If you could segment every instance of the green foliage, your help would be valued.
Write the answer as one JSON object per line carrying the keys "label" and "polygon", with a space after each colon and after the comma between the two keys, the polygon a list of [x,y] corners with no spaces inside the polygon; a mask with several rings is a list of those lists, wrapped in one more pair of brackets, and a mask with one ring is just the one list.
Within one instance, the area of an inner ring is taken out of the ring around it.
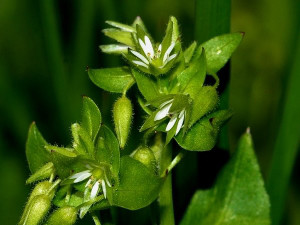
{"label": "green foliage", "polygon": [[49,162],[50,156],[50,152],[45,149],[45,145],[47,144],[43,137],[40,133],[35,123],[34,121],[29,128],[28,136],[26,144],[26,155],[29,167],[32,173],[34,173],[39,169],[45,164]]}
{"label": "green foliage", "polygon": [[200,225],[209,224],[213,225],[217,224],[232,225],[236,224],[243,225],[250,225],[254,224],[259,225],[266,225],[270,224],[270,220],[269,216],[270,210],[270,203],[264,186],[263,181],[254,152],[253,145],[250,133],[247,131],[241,138],[237,149],[230,161],[223,169],[216,182],[215,186],[209,190],[198,190],[193,197],[185,215],[180,225],[198,224]]}
{"label": "green foliage", "polygon": [[95,69],[89,69],[88,72],[90,78],[93,83],[99,87],[107,91],[112,92],[121,93],[127,88],[131,85],[132,85],[134,81],[129,68],[127,67],[119,67],[115,68]]}

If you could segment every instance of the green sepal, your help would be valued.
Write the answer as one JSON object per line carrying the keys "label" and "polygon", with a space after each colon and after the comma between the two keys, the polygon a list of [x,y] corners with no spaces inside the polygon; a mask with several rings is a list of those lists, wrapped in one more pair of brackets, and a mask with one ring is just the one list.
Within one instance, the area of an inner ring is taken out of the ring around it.
{"label": "green sepal", "polygon": [[69,198],[68,196],[67,198],[67,194],[71,189],[72,188],[68,185],[64,185],[66,186],[62,186],[57,192],[53,200],[53,204],[58,207],[62,207],[69,206],[76,207],[82,204],[83,202],[83,192],[78,191],[74,193],[70,194]]}
{"label": "green sepal", "polygon": [[156,98],[160,96],[160,93],[156,83],[154,79],[148,75],[142,73],[137,70],[132,68],[132,73],[137,83],[138,88],[141,93],[147,101],[151,101],[151,100]]}
{"label": "green sepal", "polygon": [[135,151],[131,153],[131,157],[138,161],[142,163],[151,170],[155,173],[157,173],[157,164],[155,156],[153,152],[149,147],[145,146],[139,146]]}
{"label": "green sepal", "polygon": [[26,180],[26,184],[29,184],[38,181],[48,178],[53,174],[55,173],[55,169],[53,164],[52,162],[48,162],[33,174]]}
{"label": "green sepal", "polygon": [[195,40],[186,50],[185,48],[184,55],[184,61],[186,64],[190,64],[189,63],[193,56],[195,50],[197,46],[197,42]]}
{"label": "green sepal", "polygon": [[76,157],[77,155],[72,148],[67,148],[55,146],[47,144],[46,146],[45,144],[45,148],[50,152],[51,152],[51,154],[54,152],[56,152],[64,156],[72,158]]}
{"label": "green sepal", "polygon": [[128,156],[121,157],[120,178],[120,183],[118,187],[114,189],[113,196],[113,205],[117,206],[131,210],[135,210],[146,207],[154,201],[157,197],[159,193],[160,188],[164,180],[158,176],[152,171],[140,162]]}
{"label": "green sepal", "polygon": [[218,101],[218,96],[217,92],[215,88],[211,86],[203,86],[197,94],[196,92],[195,97],[190,96],[193,98],[193,106],[192,106],[190,119],[188,128],[189,127],[190,127],[202,117],[208,113],[214,110],[217,105]]}
{"label": "green sepal", "polygon": [[96,85],[104,90],[111,92],[120,93],[130,88],[130,86],[134,84],[134,78],[132,77],[130,69],[127,67],[118,67],[114,68],[94,69],[88,69],[88,74],[92,82]]}
{"label": "green sepal", "polygon": [[137,24],[138,25],[148,34],[147,28],[146,27],[144,23],[141,18],[142,17],[137,16],[132,25],[132,27],[136,28]]}
{"label": "green sepal", "polygon": [[118,28],[124,31],[131,32],[135,32],[135,27],[128,25],[113,21],[105,21],[106,23],[116,28]]}
{"label": "green sepal", "polygon": [[71,225],[75,224],[77,217],[77,211],[78,211],[75,207],[71,207],[67,206],[69,207],[63,207],[58,209],[51,214],[47,221],[45,225],[62,225],[60,224],[67,225]]}
{"label": "green sepal", "polygon": [[105,164],[111,165],[111,172],[115,180],[118,177],[120,165],[120,153],[119,144],[117,139],[113,132],[106,126],[104,126],[106,125],[102,126],[100,130],[98,140],[97,138],[96,145],[95,158],[98,162],[103,163],[107,163]]}
{"label": "green sepal", "polygon": [[270,225],[270,202],[264,186],[263,180],[254,151],[251,136],[249,132],[248,132],[241,137],[241,138],[237,149],[232,156],[229,162],[222,170],[213,188],[209,190],[198,190],[194,195],[180,225],[208,225],[221,225]]}
{"label": "green sepal", "polygon": [[199,46],[199,48],[203,48],[204,48],[206,52],[207,64],[207,73],[212,74],[214,74],[218,72],[226,63],[239,45],[244,35],[244,33],[229,33],[231,34],[226,34],[215,37],[207,41]]}
{"label": "green sepal", "polygon": [[134,43],[132,37],[131,32],[129,32],[113,28],[107,28],[102,30],[105,35],[115,40],[120,43],[124,44],[131,47],[134,47]]}
{"label": "green sepal", "polygon": [[92,138],[90,136],[86,130],[81,127],[78,123],[73,123],[75,124],[72,124],[71,128],[73,139],[73,147],[78,154],[84,155],[89,154],[92,158],[94,154],[94,146]]}
{"label": "green sepal", "polygon": [[26,145],[26,155],[28,163],[31,173],[34,173],[47,163],[50,161],[50,152],[46,150],[44,146],[47,144],[47,143],[39,131],[35,123],[36,122],[33,122],[30,127],[28,133],[28,135]]}
{"label": "green sepal", "polygon": [[215,146],[220,128],[232,115],[232,112],[229,110],[222,110],[209,114],[208,116],[201,119],[196,123],[188,130],[187,130],[185,134],[182,130],[175,138],[177,142],[183,149],[193,151],[206,151],[210,150]]}
{"label": "green sepal", "polygon": [[101,125],[102,120],[101,113],[99,109],[93,100],[85,96],[83,98],[83,107],[82,114],[81,127],[85,129],[90,136],[93,141],[94,141],[97,135]]}

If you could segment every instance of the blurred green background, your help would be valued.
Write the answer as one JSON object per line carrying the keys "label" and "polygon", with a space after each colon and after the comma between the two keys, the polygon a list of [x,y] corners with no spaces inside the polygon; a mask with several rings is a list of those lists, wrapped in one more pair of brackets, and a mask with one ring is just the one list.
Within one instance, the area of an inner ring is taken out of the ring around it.
{"label": "blurred green background", "polygon": [[[119,57],[103,55],[98,49],[98,45],[111,42],[99,31],[106,27],[104,20],[115,20],[130,24],[136,16],[140,15],[157,41],[161,40],[169,15],[174,15],[180,23],[184,48],[194,40],[195,12],[195,1],[165,0],[119,0],[63,0],[59,1],[49,0],[0,0],[0,203],[0,224],[8,225],[17,223],[31,187],[25,185],[25,181],[29,174],[25,153],[25,145],[28,127],[34,120],[49,143],[66,144],[70,142],[70,123],[80,120],[81,102],[81,95],[88,95],[97,102],[107,122],[111,123],[111,108],[104,108],[103,105],[111,104],[117,95],[110,96],[96,87],[89,81],[86,71],[86,66],[93,68],[116,66],[124,63]],[[237,140],[247,127],[251,127],[259,163],[264,177],[267,179],[279,129],[283,116],[286,96],[290,74],[298,69],[292,70],[300,64],[299,56],[296,58],[300,24],[300,2],[296,0],[255,0],[251,1],[239,0],[231,0],[231,31],[242,31],[246,33],[244,40],[231,61],[231,77],[229,83],[229,105],[236,113],[229,123],[230,149],[235,147]],[[292,154],[293,158],[288,164],[295,163],[286,199],[282,224],[297,225],[300,220],[300,207],[299,156]],[[299,116],[292,119],[296,125],[300,123]],[[228,157],[218,153],[216,157]],[[216,165],[217,169],[223,165]],[[299,90],[295,93],[299,95]]]}

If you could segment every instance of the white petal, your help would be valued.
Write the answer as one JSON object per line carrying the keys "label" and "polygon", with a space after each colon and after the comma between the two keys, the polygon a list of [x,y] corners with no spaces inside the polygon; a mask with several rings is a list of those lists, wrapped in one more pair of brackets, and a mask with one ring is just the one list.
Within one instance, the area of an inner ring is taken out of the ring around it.
{"label": "white petal", "polygon": [[169,56],[169,55],[173,49],[175,45],[175,43],[172,43],[166,51],[163,58],[163,62],[165,62]]}
{"label": "white petal", "polygon": [[178,54],[174,54],[169,57],[167,59],[164,64],[165,65],[170,61],[176,57],[177,55]]}
{"label": "white petal", "polygon": [[166,131],[168,131],[172,129],[175,124],[177,120],[177,115],[173,115],[170,120],[166,128]]}
{"label": "white petal", "polygon": [[142,66],[146,68],[149,68],[147,67],[149,66],[144,63],[140,61],[133,60],[132,62],[140,66]]}
{"label": "white petal", "polygon": [[137,57],[143,61],[144,63],[149,64],[149,62],[143,55],[136,51],[132,50],[130,51]]}
{"label": "white petal", "polygon": [[178,122],[175,135],[177,135],[180,130],[182,127],[184,120],[184,110],[182,110],[179,116],[179,122]]}
{"label": "white petal", "polygon": [[105,199],[106,197],[106,188],[104,180],[102,180],[102,189],[104,196]]}
{"label": "white petal", "polygon": [[90,198],[93,199],[95,198],[98,192],[99,186],[99,182],[97,181],[93,186],[91,192]]}
{"label": "white petal", "polygon": [[90,184],[92,180],[90,179],[89,179],[85,186],[86,187],[88,187]]}
{"label": "white petal", "polygon": [[106,175],[105,173],[105,180],[108,186],[111,187],[112,187]]}
{"label": "white petal", "polygon": [[86,173],[84,174],[83,174],[74,180],[73,183],[77,183],[82,181],[88,178],[93,174],[89,173]]}
{"label": "white petal", "polygon": [[150,53],[150,57],[153,58],[154,54],[154,52],[152,44],[148,36],[146,36],[144,37],[147,51],[147,53]]}
{"label": "white petal", "polygon": [[164,118],[168,115],[169,109],[171,108],[172,104],[170,103],[166,105],[160,110],[159,110],[155,116],[154,121],[160,120]]}
{"label": "white petal", "polygon": [[161,108],[162,108],[169,103],[173,101],[173,99],[171,99],[163,103],[158,107]]}
{"label": "white petal", "polygon": [[139,38],[139,43],[143,50],[145,54],[146,56],[147,54],[147,48],[144,42],[140,39]]}
{"label": "white petal", "polygon": [[87,170],[77,173],[74,174],[69,177],[69,179],[74,179],[79,177],[83,174],[88,173],[90,173],[90,170]]}
{"label": "white petal", "polygon": [[158,48],[158,51],[161,52],[162,47],[161,43]]}

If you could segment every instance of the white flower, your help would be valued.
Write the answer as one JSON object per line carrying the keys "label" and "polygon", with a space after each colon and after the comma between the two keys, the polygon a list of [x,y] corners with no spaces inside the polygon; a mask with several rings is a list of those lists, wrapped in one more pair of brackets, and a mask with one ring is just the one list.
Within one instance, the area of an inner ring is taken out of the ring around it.
{"label": "white flower", "polygon": [[[149,68],[149,64],[154,60],[161,57],[162,44],[161,46],[161,43],[155,51],[153,47],[153,46],[148,36],[146,34],[144,37],[144,42],[143,40],[139,38],[138,40],[139,44],[143,51],[143,54],[140,53],[134,50],[130,50],[130,52],[138,58],[138,60],[133,60],[132,62],[140,66],[144,67],[148,69]],[[170,56],[171,53],[174,48],[175,44],[173,41],[167,49],[162,59],[162,65],[158,68],[162,68],[169,62],[177,56],[176,52]]]}
{"label": "white flower", "polygon": [[[68,179],[74,179],[73,183],[78,183],[87,179],[88,179],[87,183],[85,185],[85,192],[86,194],[89,189],[91,190],[90,194],[89,199],[95,199],[98,194],[100,190],[100,186],[103,193],[105,199],[107,196],[106,190],[106,186],[107,184],[110,188],[111,186],[111,185],[107,178],[106,174],[105,173],[102,169],[98,168],[94,168],[94,169],[88,165],[87,166],[88,170],[76,173],[70,176]],[[104,176],[102,177],[97,177],[97,173],[99,173],[99,171],[103,174],[104,172]],[[100,185],[101,183],[101,187]]]}
{"label": "white flower", "polygon": [[[168,124],[167,123],[166,131],[170,131],[174,126],[175,125],[177,120],[179,120],[177,124],[176,132],[175,133],[175,137],[179,132],[183,125],[185,117],[185,108],[178,113],[175,113],[172,115],[170,120]],[[159,110],[160,109],[155,116],[154,121],[157,121],[162,119],[170,115],[169,111],[172,105],[173,101],[173,99],[172,99],[163,103],[159,106]]]}

